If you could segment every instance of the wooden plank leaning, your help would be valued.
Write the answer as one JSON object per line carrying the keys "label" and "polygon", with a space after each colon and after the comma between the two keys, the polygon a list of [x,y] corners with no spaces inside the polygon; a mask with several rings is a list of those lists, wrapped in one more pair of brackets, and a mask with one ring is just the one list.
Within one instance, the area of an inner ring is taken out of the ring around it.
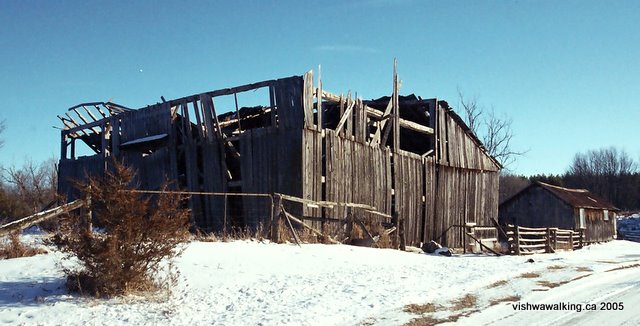
{"label": "wooden plank leaning", "polygon": [[49,219],[74,210],[84,206],[85,204],[83,200],[78,199],[69,203],[47,210],[34,214],[12,222],[8,223],[4,225],[0,226],[0,237],[8,234],[14,231],[21,230],[33,225]]}

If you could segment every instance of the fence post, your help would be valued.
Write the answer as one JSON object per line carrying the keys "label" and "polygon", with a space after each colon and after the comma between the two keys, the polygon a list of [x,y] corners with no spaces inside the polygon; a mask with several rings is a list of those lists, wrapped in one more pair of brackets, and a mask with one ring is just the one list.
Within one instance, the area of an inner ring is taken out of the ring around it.
{"label": "fence post", "polygon": [[520,255],[520,241],[519,230],[519,226],[516,225],[514,228],[514,245],[515,253],[516,255]]}
{"label": "fence post", "polygon": [[227,234],[227,195],[225,192],[224,196],[223,211],[223,235],[226,240]]}
{"label": "fence post", "polygon": [[351,206],[347,206],[346,209],[346,220],[347,224],[346,235],[350,240],[351,238],[353,227],[353,222],[352,208]]}
{"label": "fence post", "polygon": [[272,208],[273,212],[272,216],[271,233],[271,241],[276,242],[274,243],[279,243],[279,223],[281,212],[281,196],[278,194],[273,194],[273,206]]}
{"label": "fence post", "polygon": [[574,248],[574,231],[572,230],[570,230],[570,240],[569,240],[571,249],[573,252]]}
{"label": "fence post", "polygon": [[400,244],[399,249],[403,251],[406,251],[406,242],[405,227],[404,218],[400,218],[399,221],[399,228]]}
{"label": "fence post", "polygon": [[553,228],[552,233],[552,238],[553,250],[556,251],[557,249],[557,236],[558,228]]}
{"label": "fence post", "polygon": [[87,232],[92,233],[92,212],[91,205],[92,207],[91,190],[91,185],[89,185],[89,192],[87,196],[86,203],[86,208],[85,225],[84,225],[87,230]]}
{"label": "fence post", "polygon": [[584,233],[585,229],[583,228],[581,228],[579,232],[579,243],[578,248],[582,248],[583,246],[584,237]]}
{"label": "fence post", "polygon": [[546,253],[550,253],[552,252],[551,243],[551,231],[549,227],[547,227],[546,230],[546,236],[545,251]]}
{"label": "fence post", "polygon": [[398,219],[398,214],[395,208],[392,212],[392,216],[391,220],[394,225],[396,226],[396,230],[392,238],[392,244],[393,248],[397,249],[399,246],[399,241],[400,227]]}

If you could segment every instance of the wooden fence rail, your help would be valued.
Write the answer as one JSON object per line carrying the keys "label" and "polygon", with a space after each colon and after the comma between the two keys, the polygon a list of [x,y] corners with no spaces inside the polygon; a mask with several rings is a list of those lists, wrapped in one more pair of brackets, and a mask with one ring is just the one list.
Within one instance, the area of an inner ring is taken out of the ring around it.
{"label": "wooden fence rail", "polygon": [[520,255],[525,255],[539,253],[552,253],[558,250],[574,250],[582,247],[584,240],[584,230],[571,230],[555,228],[534,228],[510,225],[507,228],[507,234],[510,251],[511,254]]}

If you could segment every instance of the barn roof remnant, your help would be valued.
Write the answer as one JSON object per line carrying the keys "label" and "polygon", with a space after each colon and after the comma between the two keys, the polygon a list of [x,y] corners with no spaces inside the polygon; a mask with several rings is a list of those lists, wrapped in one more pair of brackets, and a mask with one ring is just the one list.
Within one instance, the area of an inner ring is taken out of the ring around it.
{"label": "barn roof remnant", "polygon": [[556,197],[570,206],[574,208],[602,209],[613,210],[620,210],[607,200],[593,194],[589,190],[583,189],[576,189],[557,186],[538,181],[533,183],[503,203],[503,205],[528,192],[533,187],[540,187],[546,190]]}

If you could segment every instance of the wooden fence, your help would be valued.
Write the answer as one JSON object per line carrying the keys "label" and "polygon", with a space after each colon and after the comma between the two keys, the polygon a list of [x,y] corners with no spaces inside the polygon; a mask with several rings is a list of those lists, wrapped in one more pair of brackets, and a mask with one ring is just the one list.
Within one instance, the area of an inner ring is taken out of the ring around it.
{"label": "wooden fence", "polygon": [[618,234],[618,239],[627,240],[636,242],[640,242],[640,230],[627,230],[623,231],[619,231]]}
{"label": "wooden fence", "polygon": [[552,253],[558,250],[574,250],[583,247],[584,233],[583,229],[578,231],[555,228],[533,228],[509,225],[506,231],[508,238],[510,253],[517,255],[525,255],[539,253]]}

